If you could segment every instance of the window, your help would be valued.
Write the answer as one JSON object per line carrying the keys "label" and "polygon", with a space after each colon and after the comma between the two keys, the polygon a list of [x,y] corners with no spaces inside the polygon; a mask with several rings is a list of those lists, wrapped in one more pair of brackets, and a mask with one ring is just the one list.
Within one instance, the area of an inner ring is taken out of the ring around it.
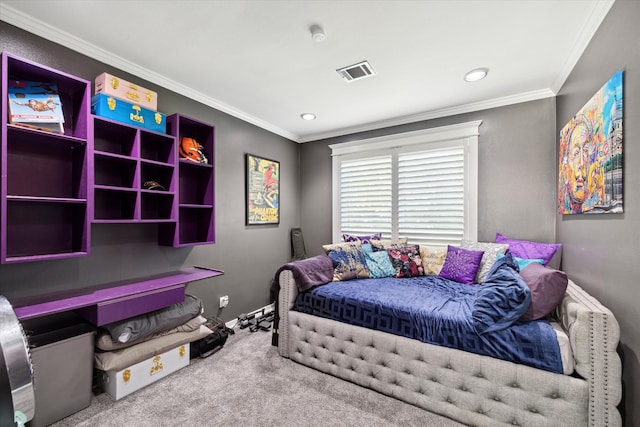
{"label": "window", "polygon": [[341,233],[358,234],[382,233],[384,238],[408,237],[410,242],[434,246],[459,245],[462,239],[477,240],[477,159],[478,131],[481,121],[473,122],[346,143],[331,145],[333,160],[333,242],[340,241]]}

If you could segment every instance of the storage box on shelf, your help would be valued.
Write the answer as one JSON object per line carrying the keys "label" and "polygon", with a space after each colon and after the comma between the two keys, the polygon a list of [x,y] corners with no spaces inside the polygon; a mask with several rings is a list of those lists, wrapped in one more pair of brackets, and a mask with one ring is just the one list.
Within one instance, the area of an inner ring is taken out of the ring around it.
{"label": "storage box on shelf", "polygon": [[103,93],[103,94],[115,97],[157,112],[157,93],[125,80],[107,73],[103,73],[95,78],[95,94]]}
{"label": "storage box on shelf", "polygon": [[135,104],[100,93],[91,98],[91,111],[93,114],[127,124],[138,126],[153,131],[162,133],[166,133],[166,115],[162,113],[145,108]]}
{"label": "storage box on shelf", "polygon": [[177,223],[162,225],[160,231],[160,244],[176,247],[215,243],[214,164],[214,154],[215,130],[213,126],[194,119],[177,114],[173,114],[167,118],[167,132],[176,137],[177,145],[183,137],[192,138],[200,144],[204,155],[208,159],[208,163],[199,163],[181,157],[178,162],[179,203],[176,215]]}
{"label": "storage box on shelf", "polygon": [[[95,202],[93,222],[175,222],[174,207],[176,200],[177,179],[175,138],[169,135],[158,133],[116,122],[106,118],[93,116],[94,126],[94,196]],[[149,181],[156,181],[162,188],[147,189],[144,184]]]}
{"label": "storage box on shelf", "polygon": [[[87,147],[91,146],[92,124],[89,120],[90,98],[90,83],[85,80],[3,52],[1,58],[0,102],[2,177],[0,200],[0,262],[7,263],[85,256],[89,254],[90,240],[89,212],[93,209],[91,194],[88,190],[88,176],[93,164]],[[64,133],[60,134],[18,126],[9,123],[8,80],[22,80],[52,84],[57,86],[64,117]]]}

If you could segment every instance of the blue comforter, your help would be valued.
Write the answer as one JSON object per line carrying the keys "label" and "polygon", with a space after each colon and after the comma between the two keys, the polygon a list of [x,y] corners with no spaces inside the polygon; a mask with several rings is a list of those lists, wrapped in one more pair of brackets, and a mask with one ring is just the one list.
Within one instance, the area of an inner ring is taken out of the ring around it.
{"label": "blue comforter", "polygon": [[472,315],[476,294],[483,287],[462,284],[435,276],[408,278],[360,279],[328,283],[299,294],[294,306],[294,310],[364,327],[419,340],[425,342],[489,356],[557,373],[563,373],[560,351],[555,332],[547,320],[517,322],[503,329],[478,333]]}

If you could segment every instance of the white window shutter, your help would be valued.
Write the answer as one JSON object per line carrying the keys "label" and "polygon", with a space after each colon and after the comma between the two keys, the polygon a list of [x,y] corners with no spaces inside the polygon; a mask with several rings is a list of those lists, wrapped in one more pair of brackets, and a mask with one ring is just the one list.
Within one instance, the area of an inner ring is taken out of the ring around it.
{"label": "white window shutter", "polygon": [[437,246],[445,246],[449,244],[458,244],[464,237],[464,199],[465,195],[464,180],[464,150],[462,146],[446,149],[437,149],[417,152],[401,153],[398,157],[398,236],[409,238],[409,242]]}
{"label": "white window shutter", "polygon": [[345,160],[340,163],[340,227],[341,233],[360,235],[366,235],[379,232],[391,236],[392,206],[392,180],[391,155],[352,160]]}

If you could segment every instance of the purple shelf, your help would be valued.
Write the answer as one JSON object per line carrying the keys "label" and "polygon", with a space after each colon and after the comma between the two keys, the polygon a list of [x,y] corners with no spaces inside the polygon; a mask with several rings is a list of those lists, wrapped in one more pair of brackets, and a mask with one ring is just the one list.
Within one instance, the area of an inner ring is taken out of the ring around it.
{"label": "purple shelf", "polygon": [[176,143],[179,144],[181,137],[187,137],[194,138],[203,148],[203,152],[209,163],[202,164],[179,158],[178,164],[177,191],[178,204],[174,206],[174,215],[177,220],[176,224],[163,225],[160,229],[159,238],[160,244],[177,247],[181,247],[216,243],[215,240],[214,163],[215,129],[212,125],[178,114],[167,117],[167,132],[176,137]]}
{"label": "purple shelf", "polygon": [[53,299],[33,304],[14,304],[14,310],[18,319],[23,320],[73,310],[77,310],[90,321],[98,326],[170,305],[176,302],[177,295],[184,297],[184,289],[187,283],[218,276],[225,273],[215,269],[204,269],[195,267],[151,277],[102,285],[99,289],[78,295]]}
{"label": "purple shelf", "polygon": [[23,80],[57,84],[65,121],[63,135],[8,124],[8,102],[0,103],[1,150],[0,154],[2,183],[0,198],[0,263],[12,263],[66,258],[90,255],[90,227],[89,216],[93,209],[92,194],[89,190],[88,173],[93,170],[93,159],[89,154],[92,146],[93,126],[89,119],[90,97],[90,85],[88,81],[4,52],[1,57],[0,99],[8,100],[8,80]]}

